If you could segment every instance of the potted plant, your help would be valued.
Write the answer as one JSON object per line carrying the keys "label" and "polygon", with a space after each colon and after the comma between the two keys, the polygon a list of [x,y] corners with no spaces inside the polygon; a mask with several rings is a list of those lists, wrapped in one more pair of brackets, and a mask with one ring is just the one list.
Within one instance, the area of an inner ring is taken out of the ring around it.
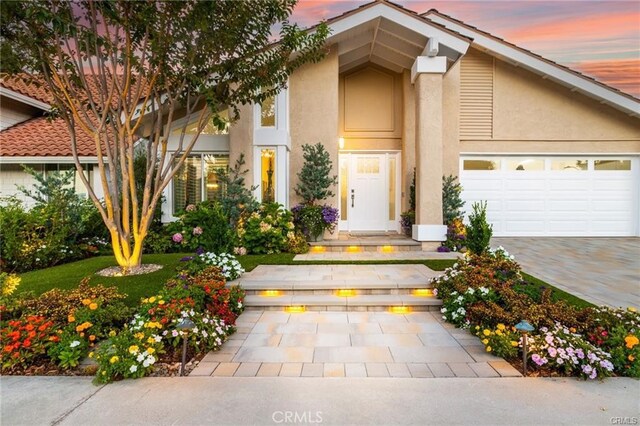
{"label": "potted plant", "polygon": [[337,185],[337,175],[331,176],[332,164],[329,154],[320,142],[315,145],[306,144],[302,145],[304,163],[297,175],[299,181],[295,188],[296,194],[302,198],[303,202],[292,209],[296,226],[302,231],[309,241],[321,241],[325,230],[334,231],[338,221],[338,209],[320,202],[335,195],[330,187]]}

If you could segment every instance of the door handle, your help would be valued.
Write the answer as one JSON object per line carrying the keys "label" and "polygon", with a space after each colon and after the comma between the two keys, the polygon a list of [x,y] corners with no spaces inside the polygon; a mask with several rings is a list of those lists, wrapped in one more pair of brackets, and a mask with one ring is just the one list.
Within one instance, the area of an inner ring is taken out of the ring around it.
{"label": "door handle", "polygon": [[351,205],[352,209],[354,206],[355,194],[353,188],[351,191],[351,201],[352,201]]}

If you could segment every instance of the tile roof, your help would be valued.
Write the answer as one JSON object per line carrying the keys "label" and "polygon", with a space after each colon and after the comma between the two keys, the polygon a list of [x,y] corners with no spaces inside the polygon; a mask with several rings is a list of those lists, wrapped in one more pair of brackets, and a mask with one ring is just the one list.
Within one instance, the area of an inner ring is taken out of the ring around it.
{"label": "tile roof", "polygon": [[0,86],[13,91],[47,104],[52,103],[52,97],[51,95],[44,85],[33,81],[29,82],[22,78],[20,74],[14,75],[0,74]]}
{"label": "tile roof", "polygon": [[[37,117],[11,127],[0,132],[0,157],[32,156],[36,157],[49,156],[72,156],[70,137],[66,123],[62,119],[50,120],[45,117]],[[77,133],[77,147],[79,156],[95,156],[96,152],[93,139],[80,129]]]}

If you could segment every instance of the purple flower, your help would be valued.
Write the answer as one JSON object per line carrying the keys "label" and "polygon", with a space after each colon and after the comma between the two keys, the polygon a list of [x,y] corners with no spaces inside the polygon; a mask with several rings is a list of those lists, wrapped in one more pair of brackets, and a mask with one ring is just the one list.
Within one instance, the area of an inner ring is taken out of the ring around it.
{"label": "purple flower", "polygon": [[194,236],[195,235],[202,235],[203,231],[203,229],[201,227],[197,226],[198,227],[194,227],[192,232]]}
{"label": "purple flower", "polygon": [[339,213],[338,209],[332,207],[325,204],[322,208],[322,213],[323,221],[327,224],[334,224],[338,222]]}
{"label": "purple flower", "polygon": [[589,375],[589,379],[595,379],[597,376],[597,370],[595,369],[594,368],[590,376]]}
{"label": "purple flower", "polygon": [[546,335],[545,340],[548,344],[553,344],[553,341],[554,339],[552,335]]}
{"label": "purple flower", "polygon": [[201,246],[199,246],[196,250],[196,252],[195,250],[196,255],[200,256],[200,255],[204,254],[205,251],[203,247]]}
{"label": "purple flower", "polygon": [[531,357],[532,361],[538,365],[539,366],[543,365],[544,363],[543,361],[542,363],[542,358],[537,354],[533,354]]}
{"label": "purple flower", "polygon": [[181,262],[185,262],[193,260],[193,257],[191,256],[186,256],[180,259]]}
{"label": "purple flower", "polygon": [[547,348],[548,353],[552,358],[556,357],[557,353],[556,349],[554,347],[551,347]]}
{"label": "purple flower", "polygon": [[578,358],[580,359],[584,359],[585,356],[583,350],[581,349],[577,349],[575,352]]}
{"label": "purple flower", "polygon": [[592,371],[593,370],[591,366],[589,365],[583,365],[582,368],[583,373],[588,374],[590,374]]}
{"label": "purple flower", "polygon": [[178,243],[178,244],[182,242],[183,241],[183,237],[181,233],[175,233],[172,237],[173,242]]}
{"label": "purple flower", "polygon": [[448,247],[444,246],[440,246],[437,248],[437,252],[450,252],[450,249]]}

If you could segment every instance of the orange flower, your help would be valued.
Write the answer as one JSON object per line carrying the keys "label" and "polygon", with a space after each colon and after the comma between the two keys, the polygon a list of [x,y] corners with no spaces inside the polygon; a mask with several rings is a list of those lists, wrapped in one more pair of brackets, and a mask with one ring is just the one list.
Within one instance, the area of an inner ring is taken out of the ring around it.
{"label": "orange flower", "polygon": [[68,318],[68,322],[70,323],[75,322],[75,317],[73,315],[69,315]]}
{"label": "orange flower", "polygon": [[96,310],[98,307],[97,303],[90,303],[89,307],[91,311],[92,310]]}
{"label": "orange flower", "polygon": [[626,346],[628,349],[632,349],[632,348],[640,343],[640,341],[637,336],[632,335],[628,335],[625,339]]}
{"label": "orange flower", "polygon": [[83,299],[82,302],[82,304],[86,306],[90,304],[91,304],[91,300],[89,299]]}
{"label": "orange flower", "polygon": [[89,341],[94,341],[96,338],[96,336],[94,335],[90,335],[89,337]]}

